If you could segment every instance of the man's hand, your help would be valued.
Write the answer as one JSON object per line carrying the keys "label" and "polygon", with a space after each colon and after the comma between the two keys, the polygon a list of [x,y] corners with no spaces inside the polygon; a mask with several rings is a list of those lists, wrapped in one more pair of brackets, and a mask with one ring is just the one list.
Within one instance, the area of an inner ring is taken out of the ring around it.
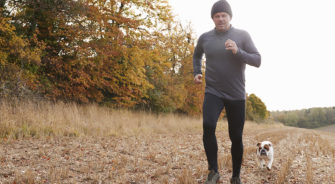
{"label": "man's hand", "polygon": [[233,54],[236,54],[238,50],[238,48],[235,41],[228,39],[225,43],[226,50],[231,50]]}
{"label": "man's hand", "polygon": [[202,82],[202,74],[197,74],[194,78],[194,82],[197,84],[201,84]]}

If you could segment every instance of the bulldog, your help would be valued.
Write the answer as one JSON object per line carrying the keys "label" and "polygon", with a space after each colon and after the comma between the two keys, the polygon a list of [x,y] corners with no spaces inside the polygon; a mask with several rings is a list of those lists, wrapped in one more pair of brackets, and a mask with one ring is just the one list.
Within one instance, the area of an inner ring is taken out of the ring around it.
{"label": "bulldog", "polygon": [[267,170],[269,170],[270,171],[272,166],[274,154],[274,151],[272,143],[269,141],[262,141],[264,142],[259,142],[257,145],[257,156],[259,163],[260,168],[263,169],[266,165]]}

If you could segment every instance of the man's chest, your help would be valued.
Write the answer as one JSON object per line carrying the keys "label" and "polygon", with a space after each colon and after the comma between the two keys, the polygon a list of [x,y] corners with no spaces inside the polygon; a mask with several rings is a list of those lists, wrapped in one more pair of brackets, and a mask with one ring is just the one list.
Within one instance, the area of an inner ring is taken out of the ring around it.
{"label": "man's chest", "polygon": [[241,43],[238,39],[233,39],[228,37],[230,36],[220,36],[222,37],[216,36],[212,36],[206,39],[205,39],[202,46],[203,46],[204,52],[207,58],[208,57],[217,57],[228,56],[232,54],[233,53],[229,50],[227,50],[225,44],[228,39],[234,40],[238,47],[241,47],[242,44]]}

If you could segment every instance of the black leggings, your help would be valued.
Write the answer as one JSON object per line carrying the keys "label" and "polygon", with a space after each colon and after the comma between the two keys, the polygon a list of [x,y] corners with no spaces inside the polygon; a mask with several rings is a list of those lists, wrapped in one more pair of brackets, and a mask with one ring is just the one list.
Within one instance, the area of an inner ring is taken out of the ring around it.
{"label": "black leggings", "polygon": [[211,94],[207,93],[205,95],[203,107],[203,138],[204,146],[209,166],[209,170],[214,169],[217,173],[218,169],[217,153],[218,149],[217,142],[215,132],[217,124],[217,121],[223,108],[225,108],[228,121],[229,132],[229,136],[232,143],[231,149],[233,172],[233,177],[238,177],[240,174],[243,152],[243,145],[242,138],[243,130],[245,119],[245,100],[235,101],[227,100],[223,99]]}

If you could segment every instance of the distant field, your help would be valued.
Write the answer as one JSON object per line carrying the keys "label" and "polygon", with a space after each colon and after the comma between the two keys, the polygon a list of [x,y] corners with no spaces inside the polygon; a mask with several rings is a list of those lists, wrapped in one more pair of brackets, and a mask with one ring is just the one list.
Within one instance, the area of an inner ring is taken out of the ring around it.
{"label": "distant field", "polygon": [[318,128],[315,130],[328,131],[326,132],[331,132],[335,133],[335,124],[333,125],[331,125],[323,127]]}
{"label": "distant field", "polygon": [[[201,184],[205,181],[207,174],[207,163],[202,142],[202,119],[169,114],[161,115],[104,108],[95,105],[55,104],[46,102],[37,104],[20,102],[16,103],[0,102],[0,184],[11,184],[80,183],[86,184],[101,183],[126,184]],[[248,184],[326,184],[335,183],[335,137],[334,133],[288,127],[275,123],[258,124],[253,122],[246,122],[244,133],[244,157],[241,175],[243,183]],[[220,183],[227,184],[231,175],[231,158],[227,122],[220,120],[217,128],[219,171],[221,176]],[[275,151],[275,156],[272,171],[259,170],[255,157],[256,143],[267,139],[273,143]]]}

